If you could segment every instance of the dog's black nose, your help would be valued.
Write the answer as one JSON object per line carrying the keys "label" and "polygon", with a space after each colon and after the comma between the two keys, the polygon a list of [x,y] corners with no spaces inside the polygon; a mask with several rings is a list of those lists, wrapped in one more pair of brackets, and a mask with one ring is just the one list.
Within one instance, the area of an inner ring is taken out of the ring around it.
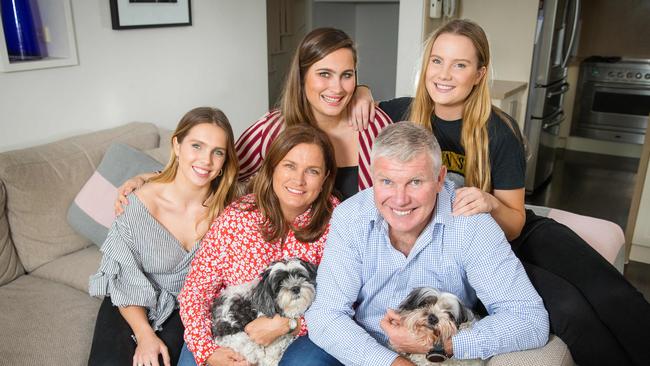
{"label": "dog's black nose", "polygon": [[438,319],[434,314],[430,314],[428,317],[428,321],[430,325],[436,325],[438,323]]}
{"label": "dog's black nose", "polygon": [[291,291],[295,294],[300,294],[301,290],[301,287],[299,286],[295,286],[291,288]]}

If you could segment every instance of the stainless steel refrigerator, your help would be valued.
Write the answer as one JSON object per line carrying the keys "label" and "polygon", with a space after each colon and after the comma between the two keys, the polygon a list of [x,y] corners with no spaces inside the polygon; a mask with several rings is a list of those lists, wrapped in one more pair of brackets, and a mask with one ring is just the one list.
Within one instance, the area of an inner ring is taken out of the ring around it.
{"label": "stainless steel refrigerator", "polygon": [[540,0],[530,81],[531,88],[528,97],[526,117],[524,125],[524,133],[528,141],[529,157],[527,164],[525,189],[527,193],[531,193],[550,179],[552,173],[560,126],[566,118],[562,106],[565,94],[569,89],[569,84],[566,79],[567,75],[567,65],[573,45],[576,40],[576,35],[580,5],[580,0]]}

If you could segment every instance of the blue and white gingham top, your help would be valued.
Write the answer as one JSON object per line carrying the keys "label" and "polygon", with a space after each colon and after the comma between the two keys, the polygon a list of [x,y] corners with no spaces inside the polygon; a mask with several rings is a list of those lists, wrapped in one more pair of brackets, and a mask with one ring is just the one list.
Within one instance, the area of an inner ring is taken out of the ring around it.
{"label": "blue and white gingham top", "polygon": [[387,347],[388,339],[379,325],[388,308],[395,309],[414,287],[428,286],[456,294],[467,306],[474,307],[479,297],[490,315],[480,320],[470,329],[464,329],[453,337],[453,348],[456,359],[488,358],[496,354],[539,347],[547,342],[549,331],[548,315],[541,299],[531,284],[520,261],[516,258],[502,231],[489,214],[455,217],[450,213],[454,194],[453,184],[447,182],[439,195],[434,215],[417,240],[407,258],[391,245],[388,234],[388,225],[375,207],[372,188],[365,190],[345,201],[335,209],[322,261],[318,270],[316,299],[306,314],[309,336],[315,343],[346,365],[390,365],[398,355]]}
{"label": "blue and white gingham top", "polygon": [[190,251],[186,251],[180,242],[153,217],[134,193],[128,196],[130,204],[126,206],[123,214],[116,218],[101,249],[103,257],[97,273],[90,277],[89,292],[91,296],[109,296],[114,306],[128,306],[133,305],[145,307],[153,329],[157,331],[179,305],[177,298],[183,285],[192,260],[201,242],[197,241]]}

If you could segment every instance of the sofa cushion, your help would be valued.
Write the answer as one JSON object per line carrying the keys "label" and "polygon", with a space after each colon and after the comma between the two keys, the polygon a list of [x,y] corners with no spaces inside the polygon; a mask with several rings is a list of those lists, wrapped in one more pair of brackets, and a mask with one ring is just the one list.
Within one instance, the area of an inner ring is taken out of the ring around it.
{"label": "sofa cushion", "polygon": [[526,208],[533,210],[536,215],[550,218],[568,227],[579,236],[609,262],[614,264],[621,249],[625,243],[625,239],[623,231],[620,226],[610,221],[587,216],[581,215],[566,211],[542,206],[526,205]]}
{"label": "sofa cushion", "polygon": [[73,137],[52,143],[25,149],[0,153],[0,178],[6,189],[7,199],[6,206],[11,235],[20,260],[28,272],[54,259],[79,250],[89,245],[89,241],[76,233],[66,222],[66,212],[74,197],[96,168],[109,145],[116,141],[123,142],[140,149],[150,149],[158,146],[158,132],[155,125],[148,123],[133,123],[119,127]]}
{"label": "sofa cushion", "polygon": [[41,278],[64,284],[83,292],[88,293],[89,277],[97,272],[102,255],[97,246],[89,246],[89,247],[54,260],[36,269],[31,275]]}
{"label": "sofa cushion", "polygon": [[23,366],[52,365],[67,365],[76,366],[87,365],[97,312],[101,301],[90,297],[85,293],[64,285],[29,275],[25,275],[0,288],[0,323],[2,327],[0,334],[0,365],[19,365]]}
{"label": "sofa cushion", "polygon": [[97,169],[81,189],[71,204],[67,215],[68,223],[79,233],[90,240],[99,247],[103,244],[111,225],[115,218],[114,209],[114,203],[117,196],[117,188],[128,179],[144,172],[150,172],[162,169],[162,164],[143,152],[122,143],[114,143],[109,147]]}
{"label": "sofa cushion", "polygon": [[0,180],[0,286],[12,281],[19,276],[24,273],[24,269],[18,257],[12,240],[10,234],[8,221],[6,215],[6,192],[3,184]]}
{"label": "sofa cushion", "polygon": [[169,160],[171,151],[171,140],[173,132],[169,129],[159,128],[160,142],[160,146],[157,148],[143,151],[147,154],[152,157],[161,163],[161,164],[166,165]]}
{"label": "sofa cushion", "polygon": [[487,364],[487,366],[517,366],[521,365],[534,366],[573,366],[575,363],[565,343],[555,335],[551,334],[548,343],[543,347],[535,349],[517,352],[502,354],[492,357]]}

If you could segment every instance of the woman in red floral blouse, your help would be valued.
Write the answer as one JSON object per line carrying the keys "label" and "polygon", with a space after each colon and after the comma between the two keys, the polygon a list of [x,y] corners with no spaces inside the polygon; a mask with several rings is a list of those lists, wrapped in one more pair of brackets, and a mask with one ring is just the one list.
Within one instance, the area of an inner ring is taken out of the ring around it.
{"label": "woman in red floral blouse", "polygon": [[[201,247],[196,255],[179,298],[181,306],[180,312],[185,328],[185,339],[187,347],[198,365],[247,365],[246,360],[230,348],[220,347],[214,343],[211,331],[210,309],[214,299],[227,287],[254,280],[273,261],[296,257],[318,265],[321,259],[323,248],[329,228],[329,219],[338,200],[331,195],[336,169],[333,149],[326,135],[321,131],[306,125],[298,125],[286,129],[273,143],[254,182],[253,193],[242,197],[229,205],[213,223],[204,238]],[[259,344],[270,344],[278,337],[292,331],[299,336],[306,333],[305,320],[294,321],[277,315],[273,318],[261,317],[248,324],[245,329],[252,340]],[[187,356],[181,358],[179,365],[186,364]]]}

